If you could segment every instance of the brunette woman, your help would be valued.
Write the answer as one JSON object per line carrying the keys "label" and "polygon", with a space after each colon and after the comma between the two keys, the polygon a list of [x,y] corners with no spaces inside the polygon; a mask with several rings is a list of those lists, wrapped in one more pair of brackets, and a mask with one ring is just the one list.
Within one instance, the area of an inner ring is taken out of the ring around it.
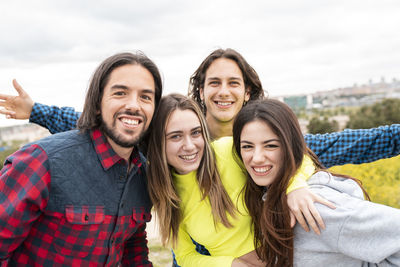
{"label": "brunette woman", "polygon": [[[258,256],[269,266],[400,266],[400,210],[364,200],[364,191],[359,182],[355,179],[341,175],[332,174],[323,167],[315,156],[306,146],[296,117],[287,105],[276,100],[254,101],[241,110],[235,120],[233,128],[235,151],[242,162],[248,177],[244,192],[246,205],[251,216],[255,234],[255,245]],[[308,181],[311,190],[334,203],[337,209],[330,209],[320,205],[316,205],[326,225],[320,236],[306,232],[297,226],[293,230],[289,224],[289,212],[285,192],[291,177],[295,174],[305,154],[311,157],[315,165],[315,173]]]}

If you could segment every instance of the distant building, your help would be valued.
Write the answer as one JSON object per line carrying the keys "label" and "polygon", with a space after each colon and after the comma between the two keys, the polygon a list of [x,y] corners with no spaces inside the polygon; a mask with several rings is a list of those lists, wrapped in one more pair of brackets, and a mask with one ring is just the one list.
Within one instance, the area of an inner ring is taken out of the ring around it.
{"label": "distant building", "polygon": [[297,96],[289,96],[283,97],[283,102],[290,106],[291,108],[295,110],[306,109],[308,101],[307,100],[307,96],[305,95],[301,95]]}
{"label": "distant building", "polygon": [[295,110],[304,108],[309,109],[314,108],[319,109],[335,107],[344,107],[368,105],[373,104],[386,98],[400,98],[400,81],[394,78],[388,83],[383,76],[379,81],[374,83],[371,78],[367,84],[360,85],[356,83],[352,86],[323,91],[319,91],[309,95],[303,95],[281,96],[276,98],[281,99]]}

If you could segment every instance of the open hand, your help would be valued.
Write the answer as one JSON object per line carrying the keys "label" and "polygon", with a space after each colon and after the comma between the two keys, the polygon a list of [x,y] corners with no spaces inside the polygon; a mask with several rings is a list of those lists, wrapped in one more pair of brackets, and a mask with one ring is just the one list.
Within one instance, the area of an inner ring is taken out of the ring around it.
{"label": "open hand", "polygon": [[0,110],[0,114],[4,114],[9,119],[29,119],[34,103],[30,96],[25,92],[15,79],[13,79],[13,85],[18,94],[17,96],[8,95],[4,94],[0,94],[0,107],[4,107]]}
{"label": "open hand", "polygon": [[288,205],[290,209],[291,227],[295,227],[294,226],[297,220],[304,230],[308,232],[309,230],[308,225],[313,229],[315,233],[320,234],[320,228],[325,230],[325,225],[319,213],[314,204],[314,202],[318,202],[327,206],[330,208],[334,209],[336,208],[334,204],[318,195],[315,194],[306,188],[301,188],[288,193]]}

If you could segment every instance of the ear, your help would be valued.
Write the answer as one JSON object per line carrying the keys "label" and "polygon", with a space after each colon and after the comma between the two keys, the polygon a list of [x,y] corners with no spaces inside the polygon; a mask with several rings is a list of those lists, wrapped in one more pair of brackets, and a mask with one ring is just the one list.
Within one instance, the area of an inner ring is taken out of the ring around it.
{"label": "ear", "polygon": [[250,99],[250,89],[248,86],[246,89],[244,98],[245,102],[248,102]]}
{"label": "ear", "polygon": [[203,93],[204,91],[202,87],[199,89],[199,95],[201,100],[204,100],[204,96]]}

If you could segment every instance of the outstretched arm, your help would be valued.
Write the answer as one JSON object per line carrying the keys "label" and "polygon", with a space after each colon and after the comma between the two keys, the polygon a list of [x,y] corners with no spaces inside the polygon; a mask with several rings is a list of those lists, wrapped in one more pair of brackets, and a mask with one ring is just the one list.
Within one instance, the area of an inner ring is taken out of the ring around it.
{"label": "outstretched arm", "polygon": [[3,107],[3,109],[0,109],[0,114],[4,114],[7,118],[12,119],[21,119],[19,120],[29,119],[34,103],[30,96],[25,92],[15,79],[13,79],[13,86],[19,95],[15,96],[3,94],[0,94],[0,107]]}
{"label": "outstretched arm", "polygon": [[376,160],[396,156],[400,154],[400,124],[392,124],[394,125],[381,126],[376,128],[355,130],[347,129],[341,132],[325,134],[318,134],[314,135],[308,134],[304,136],[308,146],[319,158],[322,163],[327,167],[346,164],[350,163],[354,164],[358,164],[375,161]]}
{"label": "outstretched arm", "polygon": [[0,114],[4,114],[7,118],[18,119],[29,119],[30,122],[35,123],[49,130],[52,134],[70,130],[76,128],[76,123],[80,115],[80,112],[76,112],[72,107],[65,107],[49,106],[37,103],[34,103],[32,99],[14,79],[13,81],[13,85],[18,94],[17,96],[8,95],[4,94],[0,94],[0,107],[4,107],[0,110]]}
{"label": "outstretched arm", "polygon": [[81,113],[76,111],[71,107],[65,107],[49,106],[38,103],[35,103],[32,110],[29,120],[30,122],[35,123],[43,127],[48,129],[52,134],[66,131],[74,129],[79,118]]}

